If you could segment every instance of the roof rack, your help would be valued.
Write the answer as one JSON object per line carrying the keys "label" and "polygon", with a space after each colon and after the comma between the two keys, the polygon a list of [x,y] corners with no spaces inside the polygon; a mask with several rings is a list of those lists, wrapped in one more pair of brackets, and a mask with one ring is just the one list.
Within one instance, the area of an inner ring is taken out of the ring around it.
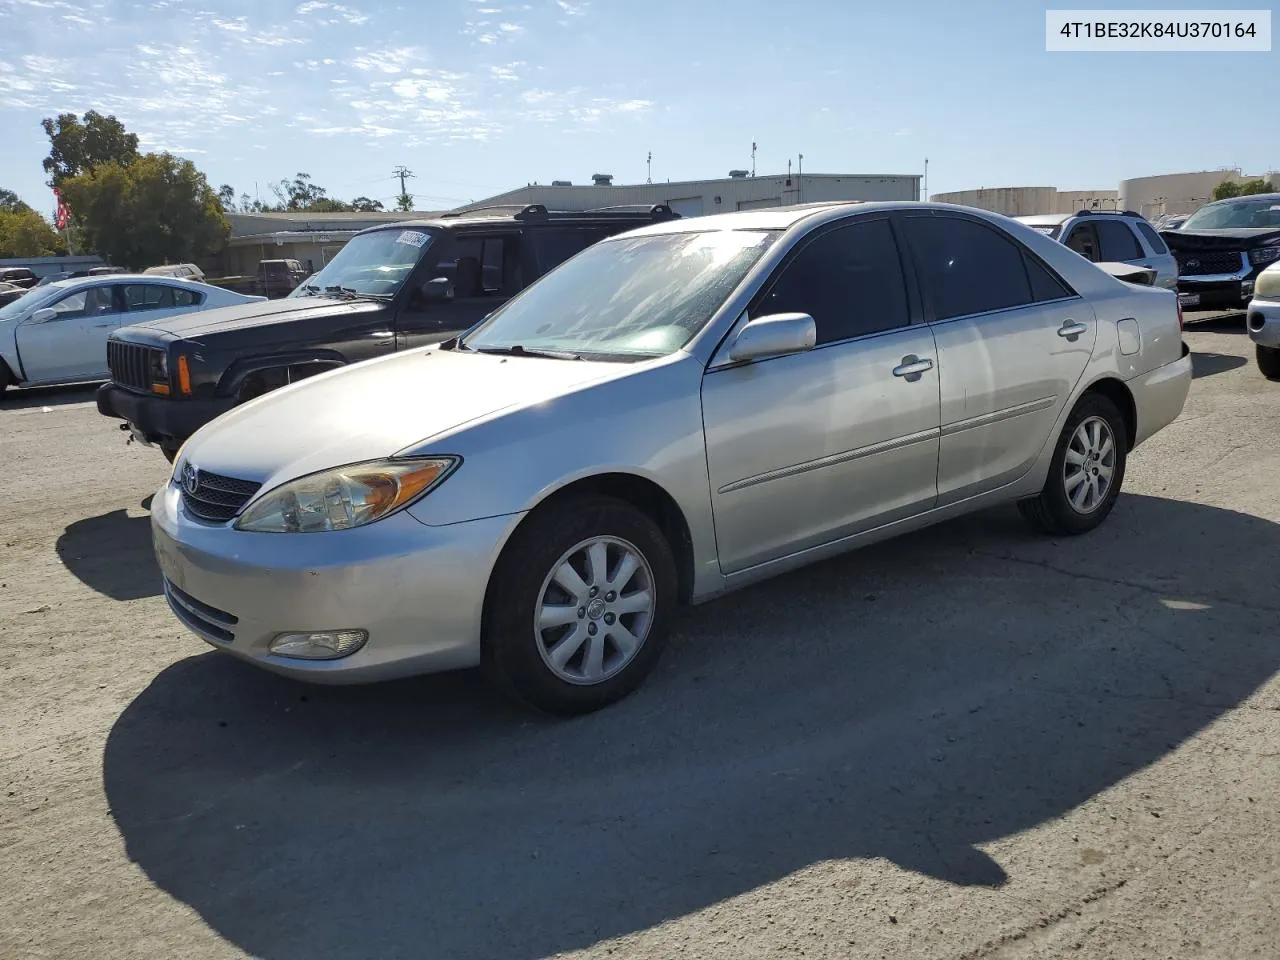
{"label": "roof rack", "polygon": [[633,217],[637,214],[646,214],[655,220],[680,218],[667,204],[652,204],[620,205],[579,211],[549,210],[545,205],[536,203],[525,205],[499,205],[446,212],[440,215],[440,219],[453,219],[490,216],[495,217],[510,217],[520,221],[543,220],[554,217],[558,219],[583,218]]}
{"label": "roof rack", "polygon": [[1090,215],[1115,215],[1140,217],[1143,215],[1131,210],[1104,210],[1083,209],[1072,212],[1071,216]]}

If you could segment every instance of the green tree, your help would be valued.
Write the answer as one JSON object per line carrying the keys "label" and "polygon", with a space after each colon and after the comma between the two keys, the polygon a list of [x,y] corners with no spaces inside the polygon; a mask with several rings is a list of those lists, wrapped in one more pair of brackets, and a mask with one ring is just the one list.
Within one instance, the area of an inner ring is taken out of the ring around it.
{"label": "green tree", "polygon": [[382,202],[361,196],[354,199],[349,206],[353,212],[380,212],[384,210]]}
{"label": "green tree", "polygon": [[1216,201],[1233,198],[1240,195],[1240,186],[1236,181],[1230,180],[1222,180],[1213,190],[1211,194],[1212,200]]}
{"label": "green tree", "polygon": [[61,189],[82,231],[84,245],[99,252],[111,263],[138,269],[166,262],[194,262],[221,249],[231,231],[217,194],[191,162],[166,153],[148,153],[125,165],[113,162],[96,165],[91,171],[65,181]]}
{"label": "green tree", "polygon": [[224,212],[238,212],[236,200],[236,191],[232,186],[224,184],[219,187],[217,193],[220,204]]}
{"label": "green tree", "polygon": [[1240,186],[1239,196],[1246,196],[1270,193],[1274,192],[1273,186],[1269,180],[1259,178],[1252,180],[1246,182]]}
{"label": "green tree", "polygon": [[303,208],[307,212],[327,213],[340,212],[351,212],[351,205],[342,202],[332,198],[324,197],[313,201]]}
{"label": "green tree", "polygon": [[90,172],[98,165],[110,163],[126,166],[138,159],[138,136],[128,132],[115,116],[105,116],[91,109],[80,119],[70,112],[42,120],[42,125],[51,142],[50,155],[43,160],[43,168],[50,176],[50,185],[58,187],[66,180]]}
{"label": "green tree", "polygon": [[396,210],[403,212],[409,212],[413,210],[413,196],[407,192],[403,192],[397,198],[397,203]]}
{"label": "green tree", "polygon": [[11,212],[21,212],[30,211],[32,208],[20,199],[16,193],[8,189],[0,188],[0,211]]}
{"label": "green tree", "polygon": [[13,210],[0,208],[0,258],[51,256],[66,250],[65,241],[43,217],[31,209]]}

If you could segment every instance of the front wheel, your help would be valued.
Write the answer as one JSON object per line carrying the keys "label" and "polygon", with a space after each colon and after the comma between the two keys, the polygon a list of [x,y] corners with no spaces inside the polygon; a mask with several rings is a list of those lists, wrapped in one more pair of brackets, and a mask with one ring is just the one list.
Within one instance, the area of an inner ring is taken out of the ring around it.
{"label": "front wheel", "polygon": [[663,533],[651,519],[625,502],[601,496],[566,502],[535,515],[516,532],[494,570],[487,597],[482,638],[482,663],[486,673],[498,686],[521,701],[551,714],[572,715],[594,711],[621,699],[637,687],[655,666],[666,640],[677,593],[675,562]]}
{"label": "front wheel", "polygon": [[1121,490],[1127,459],[1126,425],[1114,403],[1102,394],[1092,393],[1084,395],[1068,418],[1058,440],[1043,489],[1037,497],[1019,502],[1018,507],[1024,518],[1047,533],[1055,535],[1079,535],[1096,528],[1109,514]]}
{"label": "front wheel", "polygon": [[1263,346],[1259,343],[1256,347],[1256,360],[1258,368],[1265,378],[1272,381],[1280,381],[1280,348]]}

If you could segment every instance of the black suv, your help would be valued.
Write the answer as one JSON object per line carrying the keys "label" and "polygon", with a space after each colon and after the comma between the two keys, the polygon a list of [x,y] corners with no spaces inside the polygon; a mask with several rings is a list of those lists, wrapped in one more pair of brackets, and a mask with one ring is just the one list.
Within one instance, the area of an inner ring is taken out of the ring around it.
{"label": "black suv", "polygon": [[171,461],[184,440],[204,424],[237,405],[276,388],[326,370],[400,350],[441,342],[472,326],[542,275],[598,240],[636,227],[679,217],[668,206],[620,207],[584,212],[558,212],[536,205],[459,212],[434,219],[383,225],[358,232],[326,266],[285,298],[174,316],[119,329],[107,341],[111,380],[98,389],[97,404],[102,415],[126,421],[121,426],[142,442],[157,444]]}
{"label": "black suv", "polygon": [[1280,259],[1280,192],[1233,198],[1206,204],[1189,217],[1178,229],[1160,232],[1178,261],[1178,292],[1183,308],[1192,310],[1243,309],[1252,297],[1255,278],[1265,268]]}

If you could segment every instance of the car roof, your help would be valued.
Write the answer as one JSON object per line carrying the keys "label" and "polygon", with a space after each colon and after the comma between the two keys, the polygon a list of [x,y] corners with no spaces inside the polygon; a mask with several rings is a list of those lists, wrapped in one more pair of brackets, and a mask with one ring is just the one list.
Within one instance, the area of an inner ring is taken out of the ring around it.
{"label": "car roof", "polygon": [[109,283],[128,282],[132,281],[173,286],[204,291],[209,285],[181,278],[164,275],[133,273],[116,273],[77,277],[71,277],[55,281],[45,285],[46,288],[73,289],[83,286],[93,286]]}

